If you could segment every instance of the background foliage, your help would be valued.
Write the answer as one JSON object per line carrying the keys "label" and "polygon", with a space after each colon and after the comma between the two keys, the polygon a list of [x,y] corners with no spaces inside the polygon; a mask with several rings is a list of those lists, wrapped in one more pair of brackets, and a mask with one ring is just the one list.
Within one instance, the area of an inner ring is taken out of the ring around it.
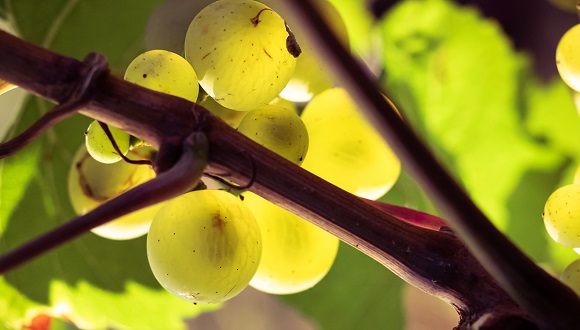
{"label": "background foliage", "polygon": [[[379,76],[386,92],[393,98],[409,123],[419,132],[481,207],[505,233],[536,261],[557,272],[578,256],[572,250],[557,246],[548,239],[541,218],[544,202],[555,187],[571,181],[570,174],[577,166],[580,155],[580,120],[569,91],[557,77],[546,83],[536,78],[531,57],[516,50],[497,22],[481,15],[475,8],[444,0],[402,1],[392,7],[382,19],[375,21],[360,1],[333,0],[346,21],[353,48]],[[144,238],[123,242],[113,242],[88,234],[0,278],[0,328],[10,328],[38,313],[58,314],[86,328],[180,329],[184,327],[182,320],[219,306],[196,306],[177,299],[160,289],[147,266]],[[22,38],[78,59],[91,52],[100,52],[107,56],[113,72],[120,75],[128,63],[144,49],[144,30],[148,17],[161,0],[49,0],[4,0],[0,5],[0,12]],[[21,152],[0,162],[0,251],[4,252],[72,218],[73,213],[66,194],[66,178],[74,150],[83,143],[83,133],[91,120],[78,115],[60,124]],[[324,329],[403,329],[405,322],[402,304],[404,283],[371,259],[343,244],[336,262],[326,279],[310,291],[279,298],[299,310]],[[411,178],[404,174],[396,186],[382,200],[433,213],[438,213]],[[44,101],[28,97],[9,134],[21,131],[52,106]],[[1,116],[10,111],[10,104],[2,104]]]}

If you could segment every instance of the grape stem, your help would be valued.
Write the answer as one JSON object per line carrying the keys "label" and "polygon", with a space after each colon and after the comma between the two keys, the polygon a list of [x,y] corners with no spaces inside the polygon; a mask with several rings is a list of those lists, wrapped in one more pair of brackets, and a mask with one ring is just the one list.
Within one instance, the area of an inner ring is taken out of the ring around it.
{"label": "grape stem", "polygon": [[[398,135],[389,138],[404,163],[417,174],[420,182],[427,182],[430,193],[443,195],[434,199],[443,203],[446,211],[464,207],[464,212],[449,212],[452,216],[445,221],[454,231],[423,228],[400,220],[388,210],[378,208],[330,184],[250,140],[200,106],[180,98],[148,90],[106,74],[95,83],[93,98],[79,113],[119,128],[159,148],[159,160],[155,163],[161,173],[173,167],[181,152],[181,142],[194,131],[202,131],[207,138],[209,146],[207,173],[232,173],[227,179],[237,184],[253,181],[250,190],[321,227],[379,262],[409,283],[453,305],[461,316],[459,329],[481,328],[492,329],[532,329],[549,324],[555,328],[574,328],[579,322],[580,300],[565,286],[537,270],[529,260],[521,268],[521,259],[508,267],[514,278],[525,282],[527,298],[514,295],[526,310],[519,306],[481,265],[471,252],[477,250],[461,226],[462,221],[473,220],[470,230],[481,230],[482,237],[476,240],[483,245],[504,247],[505,238],[499,234],[488,235],[489,225],[465,194],[456,190],[456,184],[393,111],[387,112]],[[0,78],[52,101],[59,102],[84,81],[81,72],[87,69],[86,64],[51,52],[0,31]],[[372,109],[388,108],[382,96],[366,75],[361,74],[348,80],[362,87],[350,86],[359,101],[367,99],[358,88],[367,88],[374,102],[362,102]],[[65,241],[73,227],[75,236],[91,228],[85,223],[98,224],[93,212],[86,220],[74,220],[76,228],[66,224],[52,232],[52,240]],[[178,191],[156,180],[159,185],[139,190],[147,198]],[[323,26],[339,57],[346,57],[351,65],[360,70],[359,64],[353,61],[327,28]],[[40,253],[56,246],[48,242],[33,249],[13,251],[11,259],[22,259],[25,253]],[[502,264],[522,255],[510,244],[498,257]],[[98,210],[110,217],[128,204],[117,198],[115,203]],[[491,271],[507,288],[503,274]],[[546,310],[537,314],[532,312],[542,307]],[[377,114],[375,120],[382,123],[382,116]],[[296,0],[296,6],[303,6],[302,1]],[[464,244],[453,233],[458,232]],[[535,279],[530,283],[525,276]],[[250,164],[246,157],[255,160]],[[553,296],[545,293],[552,290]]]}
{"label": "grape stem", "polygon": [[25,131],[9,141],[0,144],[0,159],[10,156],[33,141],[41,135],[48,129],[57,123],[69,117],[75,113],[87,103],[91,98],[94,91],[91,87],[95,85],[93,81],[99,79],[102,74],[108,70],[106,59],[101,54],[90,54],[84,61],[88,67],[85,78],[83,78],[83,83],[78,85],[78,87],[72,91],[71,96],[44,115]]}
{"label": "grape stem", "polygon": [[160,174],[153,179],[142,184],[103,204],[86,214],[78,217],[55,229],[0,257],[0,275],[24,263],[29,261],[43,253],[79,236],[93,228],[132,212],[164,201],[180,195],[196,187],[207,164],[208,144],[207,139],[203,133],[194,132],[183,143],[181,156],[171,169]]}
{"label": "grape stem", "polygon": [[146,165],[153,166],[153,162],[152,161],[148,159],[140,160],[134,160],[130,159],[126,156],[123,153],[120,149],[112,133],[107,124],[104,123],[100,121],[96,121],[103,130],[107,138],[111,144],[113,148],[117,154],[121,159],[127,163],[135,165]]}

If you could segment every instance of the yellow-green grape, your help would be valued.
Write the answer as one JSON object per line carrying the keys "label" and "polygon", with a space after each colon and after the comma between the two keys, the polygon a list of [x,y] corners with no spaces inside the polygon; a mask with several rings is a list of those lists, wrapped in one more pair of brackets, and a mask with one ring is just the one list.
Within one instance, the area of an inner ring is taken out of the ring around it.
{"label": "yellow-green grape", "polygon": [[[102,128],[97,121],[93,121],[89,126],[85,134],[85,142],[88,153],[96,160],[102,163],[109,164],[117,162],[121,160],[121,157],[114,148],[111,142]],[[129,150],[130,144],[130,134],[114,127],[109,126],[109,129],[120,151],[125,155],[126,155]]]}
{"label": "yellow-green grape", "polygon": [[[129,164],[123,161],[112,164],[105,164],[97,161],[90,156],[84,145],[76,152],[68,177],[68,191],[70,200],[74,210],[78,215],[83,215],[100,205],[130,189],[155,177],[155,173],[149,166]],[[153,217],[162,204],[157,204],[131,213],[93,229],[92,232],[104,238],[119,240],[132,239],[143,235],[147,232]],[[146,155],[153,148],[140,148],[147,150],[130,151],[127,156],[132,159],[145,159]]]}
{"label": "yellow-green grape", "polygon": [[262,240],[259,227],[250,209],[236,197],[227,192],[219,190],[198,190],[183,195],[167,202],[156,215],[151,225],[147,240],[147,252],[149,263],[155,277],[164,288],[176,296],[197,303],[215,303],[222,302],[234,297],[247,286],[257,269],[262,251]]}
{"label": "yellow-green grape", "polygon": [[211,97],[208,95],[206,93],[202,99],[198,101],[198,104],[202,106],[224,121],[232,127],[236,128],[247,113],[248,112],[242,111],[238,111],[230,109],[224,107],[218,103]]}
{"label": "yellow-green grape", "polygon": [[299,112],[295,103],[289,100],[282,98],[278,96],[279,97],[274,98],[269,104],[269,105],[273,105],[283,107],[291,110],[297,113]]}
{"label": "yellow-green grape", "polygon": [[265,292],[276,294],[289,294],[304,291],[316,285],[329,271],[336,257],[340,241],[335,237],[305,220],[283,209],[252,193],[244,193],[244,203],[251,209],[257,220],[262,234],[263,244],[263,251],[261,260],[256,273],[250,283],[252,287]]}
{"label": "yellow-green grape", "polygon": [[560,280],[571,288],[578,295],[580,295],[580,258],[566,267],[560,276]]}
{"label": "yellow-green grape", "polygon": [[163,50],[150,50],[136,57],[128,66],[125,73],[124,79],[135,84],[160,92],[180,97],[188,100],[192,102],[196,102],[199,92],[199,87],[196,73],[190,64],[184,58],[177,54]]}
{"label": "yellow-green grape", "polygon": [[580,185],[572,184],[561,187],[551,194],[545,205],[543,217],[545,226],[549,235],[557,242],[563,245],[574,248],[580,247]]}
{"label": "yellow-green grape", "polygon": [[[330,72],[315,52],[315,47],[312,43],[308,41],[307,34],[299,26],[290,26],[296,33],[296,38],[301,44],[303,52],[297,60],[296,67],[293,75],[289,82],[280,94],[281,97],[296,102],[307,102],[315,95],[327,89],[331,88],[334,84],[334,80]],[[345,47],[348,48],[349,42],[347,29],[339,13],[336,9],[330,2],[324,0],[315,2],[320,8],[322,13],[335,34],[339,37]],[[278,2],[281,0],[272,0],[272,2]]]}
{"label": "yellow-green grape", "polygon": [[248,112],[244,117],[238,126],[237,130],[259,144],[273,151],[279,155],[297,164],[302,164],[308,150],[309,141],[307,129],[299,116],[292,110],[280,106],[268,105],[259,109]]}
{"label": "yellow-green grape", "polygon": [[224,107],[241,111],[249,111],[267,104],[276,97],[288,82],[294,71],[297,53],[286,42],[290,36],[283,19],[275,12],[266,6],[255,1],[221,0],[211,4],[201,11],[192,21],[187,33],[185,43],[185,52],[186,58],[194,68],[205,91]]}
{"label": "yellow-green grape", "polygon": [[580,23],[571,28],[563,35],[558,44],[556,51],[556,63],[558,71],[561,77],[567,85],[576,91],[580,91]]}
{"label": "yellow-green grape", "polygon": [[302,114],[302,118],[309,134],[309,151],[302,167],[341,188],[356,195],[370,199],[377,199],[384,195],[393,185],[399,176],[400,172],[400,161],[375,129],[363,116],[347,92],[341,88],[333,88],[315,96],[305,108]]}

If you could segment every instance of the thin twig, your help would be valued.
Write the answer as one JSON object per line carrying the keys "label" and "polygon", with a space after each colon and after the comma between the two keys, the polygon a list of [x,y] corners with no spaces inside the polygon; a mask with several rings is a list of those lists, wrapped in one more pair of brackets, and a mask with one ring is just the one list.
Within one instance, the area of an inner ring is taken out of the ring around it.
{"label": "thin twig", "polygon": [[115,151],[121,158],[121,159],[127,163],[135,165],[144,165],[153,166],[153,162],[152,161],[148,159],[140,160],[133,160],[128,158],[120,149],[108,125],[100,121],[96,121],[103,130],[109,141],[113,147]]}
{"label": "thin twig", "polygon": [[62,244],[71,240],[92,229],[129,213],[164,201],[177,196],[190,190],[196,186],[207,164],[207,141],[204,134],[195,132],[183,143],[182,154],[179,160],[171,169],[107,202],[101,205],[84,215],[80,216],[49,232],[11,251],[0,257],[0,275]]}
{"label": "thin twig", "polygon": [[91,54],[86,57],[84,62],[88,65],[88,70],[82,84],[78,85],[78,88],[73,91],[70,97],[60,104],[56,106],[50,111],[45,114],[22,133],[7,142],[0,144],[0,159],[10,156],[23,148],[41,135],[52,126],[76,113],[76,111],[84,106],[91,98],[94,91],[94,82],[99,79],[102,74],[108,70],[106,59],[101,54]]}

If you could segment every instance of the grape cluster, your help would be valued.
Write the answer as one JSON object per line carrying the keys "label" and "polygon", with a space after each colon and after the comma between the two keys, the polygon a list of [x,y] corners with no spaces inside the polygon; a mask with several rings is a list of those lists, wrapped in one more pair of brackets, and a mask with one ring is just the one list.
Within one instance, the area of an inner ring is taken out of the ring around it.
{"label": "grape cluster", "polygon": [[[124,78],[131,83],[196,102],[253,141],[345,190],[362,197],[376,199],[386,193],[399,177],[400,162],[372,126],[364,118],[346,91],[336,86],[314,53],[314,47],[305,42],[302,49],[296,40],[305,40],[304,32],[293,33],[287,21],[265,4],[250,0],[213,0],[191,17],[187,30],[176,34],[185,38],[182,56],[172,51],[180,49],[172,42],[170,50],[152,49],[138,56],[127,67]],[[147,253],[152,272],[162,286],[176,296],[197,303],[216,303],[232,298],[249,285],[268,293],[287,294],[303,291],[317,284],[329,271],[337,255],[339,240],[322,229],[250,192],[237,196],[223,190],[209,188],[190,192],[166,202],[134,213],[93,230],[96,234],[112,239],[130,239],[147,233]],[[103,123],[93,122],[86,133],[86,147],[81,148],[70,170],[69,191],[75,211],[81,215],[156,175],[149,167],[127,163],[124,157],[153,160],[154,153],[151,147],[138,148],[129,134],[112,127],[105,133]],[[334,28],[348,46],[345,27],[335,8],[324,0],[320,5]],[[154,22],[160,22],[160,17],[154,14]]]}
{"label": "grape cluster", "polygon": [[[572,182],[559,188],[550,195],[545,204],[543,216],[545,227],[550,237],[558,243],[571,248],[580,254],[580,165],[576,170]],[[562,79],[571,89],[577,102],[580,91],[580,42],[580,23],[568,30],[559,41],[556,51],[556,63],[558,71]],[[561,274],[560,279],[580,295],[580,260],[576,260],[567,267]]]}

